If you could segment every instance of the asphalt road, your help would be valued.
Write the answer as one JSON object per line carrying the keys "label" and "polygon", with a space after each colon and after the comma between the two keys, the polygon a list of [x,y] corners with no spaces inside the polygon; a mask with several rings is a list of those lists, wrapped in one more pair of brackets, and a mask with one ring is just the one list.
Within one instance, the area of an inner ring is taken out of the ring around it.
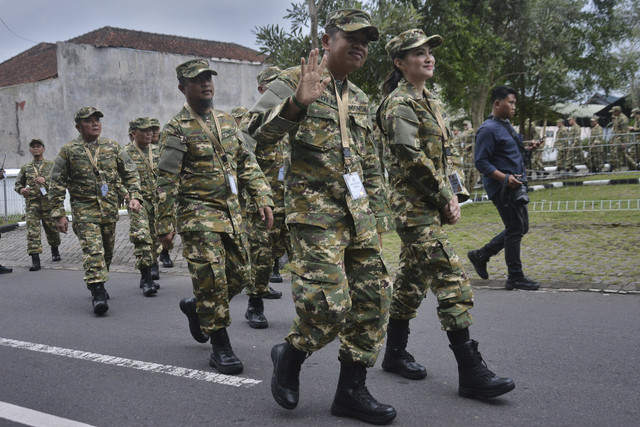
{"label": "asphalt road", "polygon": [[[294,309],[287,291],[281,300],[264,300],[270,327],[265,330],[252,330],[243,317],[248,297],[241,295],[232,300],[233,323],[229,330],[232,346],[245,365],[241,378],[216,375],[208,365],[209,345],[196,343],[189,334],[186,319],[177,306],[179,299],[192,293],[189,277],[163,275],[158,296],[145,299],[138,287],[138,275],[113,272],[107,287],[111,296],[109,313],[102,318],[92,315],[89,291],[85,288],[80,271],[48,270],[29,272],[24,268],[14,268],[14,273],[0,276],[0,425],[70,425],[74,422],[98,426],[138,426],[215,425],[290,426],[361,425],[355,421],[331,416],[330,407],[338,377],[337,342],[312,355],[302,367],[300,405],[292,412],[277,406],[270,393],[271,362],[268,351],[288,333]],[[637,425],[639,415],[640,362],[637,327],[640,322],[640,296],[579,292],[476,290],[472,332],[489,367],[499,375],[514,378],[516,389],[503,397],[485,402],[458,397],[456,363],[437,321],[433,294],[424,302],[418,318],[411,323],[410,350],[427,368],[429,376],[423,381],[411,381],[383,372],[379,362],[368,372],[368,388],[377,399],[394,405],[398,413],[394,426],[580,426]],[[288,282],[274,287],[286,291]]]}

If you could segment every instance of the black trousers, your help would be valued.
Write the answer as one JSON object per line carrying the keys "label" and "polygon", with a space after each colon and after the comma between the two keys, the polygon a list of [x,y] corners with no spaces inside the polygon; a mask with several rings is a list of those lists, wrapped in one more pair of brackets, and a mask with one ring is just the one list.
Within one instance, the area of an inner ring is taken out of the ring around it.
{"label": "black trousers", "polygon": [[523,276],[523,272],[521,258],[521,242],[522,238],[528,231],[529,227],[528,210],[526,204],[515,204],[511,202],[506,204],[501,203],[500,191],[491,199],[496,207],[505,227],[503,231],[497,235],[488,243],[480,249],[479,255],[487,260],[504,249],[505,261],[507,266],[509,278],[519,278]]}

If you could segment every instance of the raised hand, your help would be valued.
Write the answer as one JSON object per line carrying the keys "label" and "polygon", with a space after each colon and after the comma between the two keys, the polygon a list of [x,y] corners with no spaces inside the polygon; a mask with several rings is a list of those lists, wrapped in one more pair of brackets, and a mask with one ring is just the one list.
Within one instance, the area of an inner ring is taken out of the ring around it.
{"label": "raised hand", "polygon": [[306,107],[318,99],[331,80],[329,76],[323,80],[322,76],[326,65],[327,57],[323,56],[321,61],[318,64],[319,49],[313,49],[309,55],[308,63],[303,57],[301,60],[301,76],[295,94],[296,99]]}

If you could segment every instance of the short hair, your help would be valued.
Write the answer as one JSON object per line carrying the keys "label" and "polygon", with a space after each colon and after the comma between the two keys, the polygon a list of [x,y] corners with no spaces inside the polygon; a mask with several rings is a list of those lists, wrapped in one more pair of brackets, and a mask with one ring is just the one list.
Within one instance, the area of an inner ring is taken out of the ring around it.
{"label": "short hair", "polygon": [[335,26],[331,26],[331,27],[325,29],[325,34],[329,35],[332,40],[335,36],[337,34],[342,31],[341,29]]}
{"label": "short hair", "polygon": [[492,90],[491,97],[491,101],[492,103],[498,100],[502,100],[506,98],[511,94],[517,98],[517,92],[514,88],[509,86],[504,85],[496,87]]}

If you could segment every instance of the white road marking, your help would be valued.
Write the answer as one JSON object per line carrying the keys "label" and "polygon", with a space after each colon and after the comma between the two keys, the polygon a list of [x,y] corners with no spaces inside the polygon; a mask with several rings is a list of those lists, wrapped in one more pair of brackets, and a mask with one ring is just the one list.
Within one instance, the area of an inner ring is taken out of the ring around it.
{"label": "white road marking", "polygon": [[0,419],[4,419],[26,425],[36,427],[92,427],[91,425],[48,414],[22,407],[3,402],[0,402]]}
{"label": "white road marking", "polygon": [[210,382],[237,387],[251,387],[263,381],[253,379],[226,375],[217,373],[186,368],[170,365],[166,365],[118,357],[76,350],[53,346],[10,339],[0,337],[0,345],[61,356],[111,365],[136,369],[148,372],[160,373],[180,377]]}

